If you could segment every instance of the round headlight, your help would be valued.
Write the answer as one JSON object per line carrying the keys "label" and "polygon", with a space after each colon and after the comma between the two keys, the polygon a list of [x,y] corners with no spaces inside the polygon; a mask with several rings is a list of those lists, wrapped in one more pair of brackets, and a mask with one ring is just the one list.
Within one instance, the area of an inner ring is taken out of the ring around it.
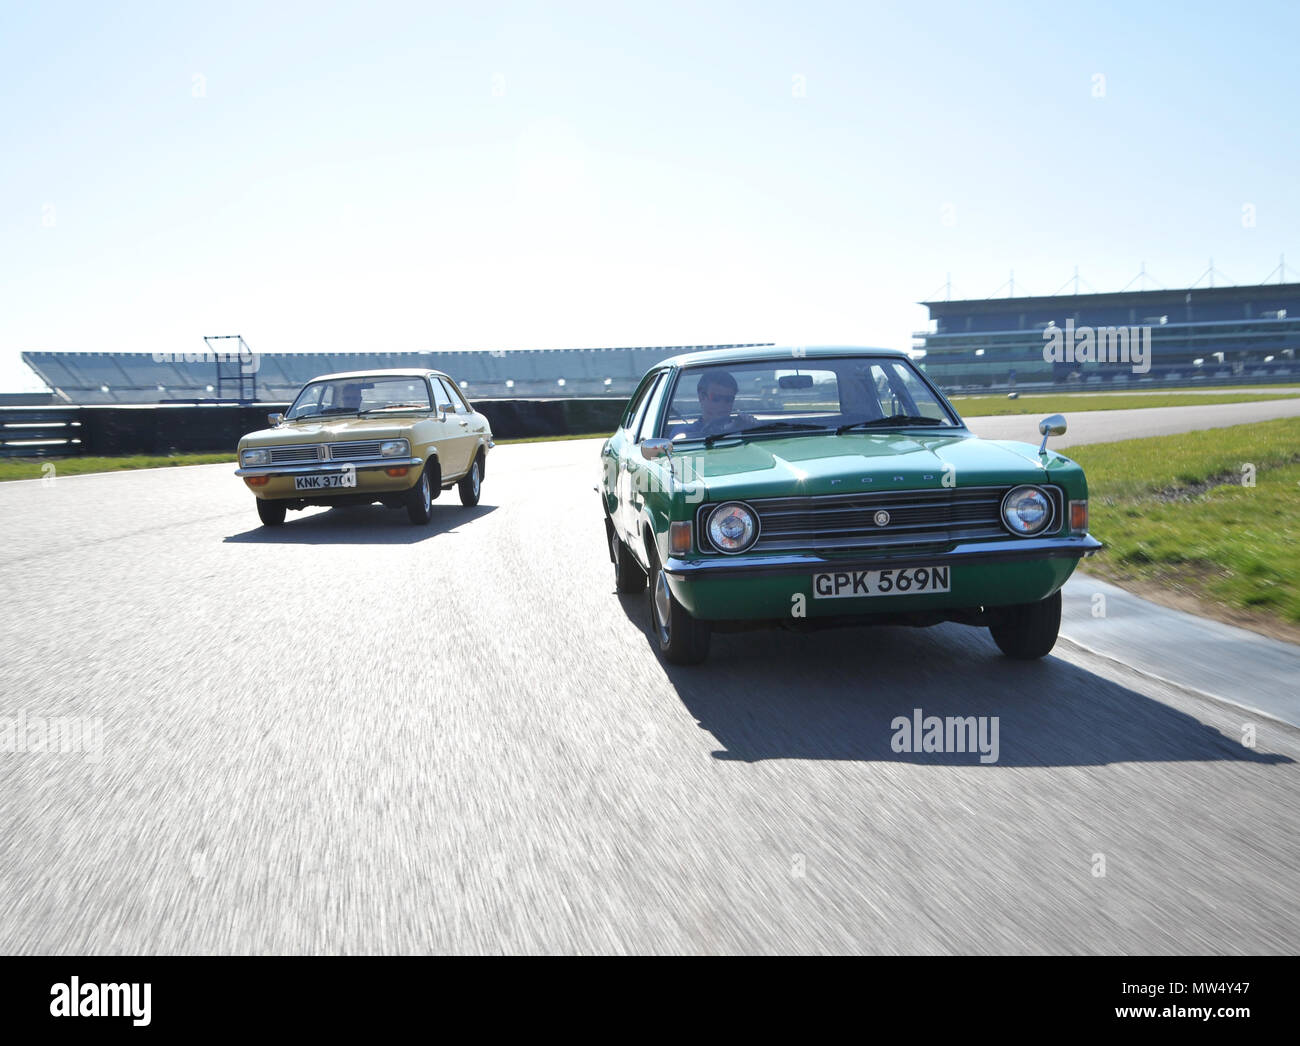
{"label": "round headlight", "polygon": [[380,447],[380,452],[381,456],[391,457],[406,456],[409,452],[409,445],[405,439],[399,439],[383,442]]}
{"label": "round headlight", "polygon": [[1002,517],[1008,528],[1015,534],[1022,536],[1028,536],[1042,532],[1048,528],[1054,515],[1054,507],[1050,498],[1040,488],[1029,486],[1022,486],[1013,489],[1005,497],[1002,504]]}
{"label": "round headlight", "polygon": [[242,462],[244,466],[261,466],[270,464],[270,453],[269,449],[251,449],[242,452]]}
{"label": "round headlight", "polygon": [[707,530],[712,544],[722,552],[735,553],[746,551],[757,540],[759,528],[757,515],[747,506],[739,502],[727,502],[717,507],[708,515]]}

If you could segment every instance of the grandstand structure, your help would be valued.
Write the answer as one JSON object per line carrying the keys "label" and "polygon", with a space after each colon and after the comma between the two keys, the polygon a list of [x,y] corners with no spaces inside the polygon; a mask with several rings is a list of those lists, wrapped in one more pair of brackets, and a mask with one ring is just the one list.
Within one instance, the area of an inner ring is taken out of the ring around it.
{"label": "grandstand structure", "polygon": [[[1113,383],[1133,385],[1204,381],[1231,382],[1300,376],[1300,282],[1230,286],[920,302],[929,309],[933,330],[913,334],[914,354],[933,381],[947,389],[1005,386],[1011,384]],[[1141,374],[1125,363],[1045,360],[1044,349],[1056,331],[1064,332],[1070,330],[1149,330],[1150,358]]]}
{"label": "grandstand structure", "polygon": [[[665,358],[687,351],[750,346],[764,343],[738,343],[734,345],[715,345],[517,350],[320,353],[251,353],[243,357],[211,352],[157,354],[108,352],[23,352],[22,359],[52,391],[58,402],[70,404],[130,404],[252,402],[280,403],[290,401],[306,382],[321,374],[372,369],[408,368],[441,370],[454,378],[469,399],[536,399],[594,397],[627,398],[648,369]],[[252,377],[241,390],[230,378],[238,371]]]}

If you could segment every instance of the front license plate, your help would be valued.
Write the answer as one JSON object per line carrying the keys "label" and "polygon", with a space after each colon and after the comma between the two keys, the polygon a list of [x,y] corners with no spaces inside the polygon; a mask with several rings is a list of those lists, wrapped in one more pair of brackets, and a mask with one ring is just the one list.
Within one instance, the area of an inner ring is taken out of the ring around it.
{"label": "front license plate", "polygon": [[944,593],[950,591],[950,566],[920,567],[866,571],[849,571],[814,574],[813,589],[815,598],[851,598],[856,597]]}
{"label": "front license plate", "polygon": [[295,476],[294,481],[295,490],[302,491],[310,491],[334,488],[356,487],[356,474],[352,471],[342,473],[314,476]]}

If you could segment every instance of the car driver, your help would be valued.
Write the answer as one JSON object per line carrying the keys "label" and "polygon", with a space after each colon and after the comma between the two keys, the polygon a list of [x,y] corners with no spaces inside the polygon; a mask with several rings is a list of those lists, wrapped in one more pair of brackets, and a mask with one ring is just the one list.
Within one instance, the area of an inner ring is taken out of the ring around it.
{"label": "car driver", "polygon": [[686,430],[685,435],[700,436],[714,435],[742,429],[757,424],[757,420],[753,415],[746,413],[733,414],[733,408],[738,389],[738,382],[728,371],[711,370],[705,372],[699,380],[697,387],[701,413],[701,417]]}

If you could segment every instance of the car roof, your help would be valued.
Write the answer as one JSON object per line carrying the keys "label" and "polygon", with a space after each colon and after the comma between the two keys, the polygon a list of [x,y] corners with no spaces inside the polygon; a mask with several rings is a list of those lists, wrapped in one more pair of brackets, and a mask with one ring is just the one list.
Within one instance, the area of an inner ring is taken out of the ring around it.
{"label": "car roof", "polygon": [[429,369],[382,369],[335,373],[320,375],[311,379],[307,384],[319,381],[370,378],[419,377],[437,376],[452,379],[445,372]]}
{"label": "car roof", "polygon": [[856,355],[873,358],[895,358],[910,359],[909,354],[902,350],[857,346],[836,346],[832,345],[812,346],[777,345],[764,347],[749,347],[707,350],[683,354],[666,359],[656,365],[656,369],[674,366],[679,367],[720,363],[754,362],[805,358],[810,359]]}

